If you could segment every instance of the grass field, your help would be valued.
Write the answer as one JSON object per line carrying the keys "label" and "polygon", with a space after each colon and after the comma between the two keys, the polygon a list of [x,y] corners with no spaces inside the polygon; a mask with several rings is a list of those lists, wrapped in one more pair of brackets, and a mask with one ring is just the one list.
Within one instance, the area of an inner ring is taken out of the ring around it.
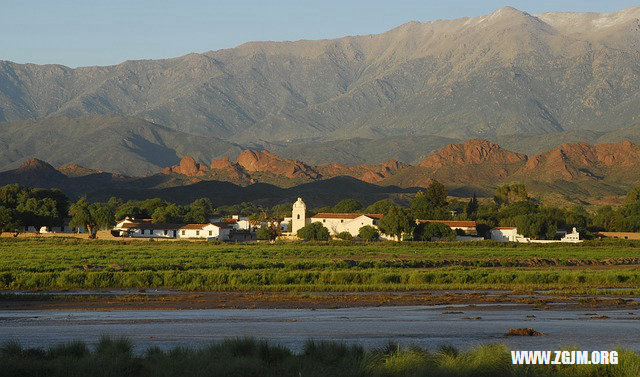
{"label": "grass field", "polygon": [[[434,289],[591,290],[601,288],[636,288],[640,286],[640,243],[629,241],[593,241],[576,244],[538,245],[483,242],[475,243],[375,243],[371,244],[340,242],[321,243],[243,244],[218,244],[202,242],[110,241],[52,238],[28,238],[22,239],[0,238],[0,290],[116,289],[135,289],[158,288],[183,290],[228,291],[268,290],[277,291],[393,291]],[[627,294],[637,294],[636,290],[629,290]]]}
{"label": "grass field", "polygon": [[93,350],[81,342],[63,344],[47,349],[24,349],[17,343],[6,343],[0,347],[0,376],[22,377],[43,376],[172,376],[293,376],[385,376],[392,377],[401,376],[518,377],[522,376],[551,377],[571,376],[576,377],[606,376],[611,377],[635,377],[640,375],[640,355],[632,352],[619,351],[618,365],[513,365],[507,347],[498,344],[479,346],[466,352],[460,352],[452,347],[443,347],[433,353],[417,347],[403,348],[393,344],[379,350],[365,350],[358,346],[350,346],[339,343],[309,341],[300,354],[292,353],[289,349],[262,341],[250,339],[231,339],[199,349],[178,348],[168,351],[153,348],[139,355],[133,353],[131,345],[127,340],[103,338]]}

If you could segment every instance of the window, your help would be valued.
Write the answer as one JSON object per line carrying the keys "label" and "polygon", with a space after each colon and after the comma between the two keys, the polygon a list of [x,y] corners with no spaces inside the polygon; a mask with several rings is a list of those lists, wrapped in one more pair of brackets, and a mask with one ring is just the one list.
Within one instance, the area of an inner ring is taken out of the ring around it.
{"label": "window", "polygon": [[185,235],[185,230],[182,230],[181,233],[183,235]]}
{"label": "window", "polygon": [[212,232],[213,233],[211,230],[208,232],[209,236],[212,236]]}
{"label": "window", "polygon": [[198,230],[196,230],[196,236],[199,236],[200,235],[200,231]]}
{"label": "window", "polygon": [[326,222],[326,219],[323,219],[323,223]]}
{"label": "window", "polygon": [[298,219],[300,219],[300,215],[298,213],[297,218]]}
{"label": "window", "polygon": [[343,223],[344,221],[342,218],[340,222]]}
{"label": "window", "polygon": [[164,234],[165,236],[169,233],[168,232],[167,230],[164,230]]}

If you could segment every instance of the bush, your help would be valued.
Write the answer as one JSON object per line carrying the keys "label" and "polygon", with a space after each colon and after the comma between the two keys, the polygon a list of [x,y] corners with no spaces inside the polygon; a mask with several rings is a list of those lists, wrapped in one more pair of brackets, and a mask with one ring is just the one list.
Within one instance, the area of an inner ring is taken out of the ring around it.
{"label": "bush", "polygon": [[276,239],[278,234],[276,229],[272,227],[266,226],[258,229],[256,233],[257,238],[261,240],[274,240]]}
{"label": "bush", "polygon": [[297,231],[297,236],[302,239],[306,241],[316,240],[320,241],[324,241],[329,240],[330,236],[329,230],[323,226],[321,222],[314,222],[302,228]]}
{"label": "bush", "polygon": [[337,234],[336,233],[336,237],[339,239],[346,240],[352,240],[353,238],[353,237],[350,232],[346,231],[344,231]]}
{"label": "bush", "polygon": [[438,222],[432,222],[428,223],[422,223],[417,226],[414,231],[414,240],[426,241],[437,240],[455,240],[456,233],[448,226],[446,224]]}
{"label": "bush", "polygon": [[359,231],[358,237],[363,240],[368,242],[375,241],[379,239],[379,233],[376,228],[375,228],[371,226],[367,225],[360,228]]}

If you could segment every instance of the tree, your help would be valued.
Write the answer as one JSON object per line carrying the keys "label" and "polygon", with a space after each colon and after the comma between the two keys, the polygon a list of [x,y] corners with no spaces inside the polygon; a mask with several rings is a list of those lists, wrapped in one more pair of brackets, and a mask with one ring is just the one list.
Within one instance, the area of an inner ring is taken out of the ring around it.
{"label": "tree", "polygon": [[428,241],[445,239],[448,240],[455,240],[456,233],[448,226],[446,224],[437,222],[429,222],[427,223],[422,223],[417,226],[414,231],[414,240]]}
{"label": "tree", "polygon": [[85,228],[88,232],[90,238],[95,238],[96,233],[97,229],[96,228],[97,224],[91,213],[89,206],[90,206],[86,198],[87,197],[81,197],[76,203],[72,204],[69,211],[69,215],[71,216],[70,225],[71,227]]}
{"label": "tree", "polygon": [[297,237],[306,241],[315,240],[329,240],[330,236],[329,230],[325,227],[319,222],[314,222],[307,225],[297,231]]}
{"label": "tree", "polygon": [[412,231],[414,223],[408,211],[400,207],[392,206],[382,219],[379,226],[381,231],[386,234],[393,236],[395,236],[398,241],[401,241],[403,235]]}
{"label": "tree", "polygon": [[519,233],[526,237],[534,239],[553,239],[557,232],[557,224],[543,214],[537,213],[533,213],[535,214],[520,215],[515,218],[515,224]]}
{"label": "tree", "polygon": [[526,188],[523,184],[508,184],[497,187],[494,200],[498,205],[507,205],[518,202],[528,200],[528,194]]}
{"label": "tree", "polygon": [[292,203],[285,203],[283,204],[279,204],[273,207],[272,206],[271,213],[272,213],[273,217],[280,218],[290,217],[292,212]]}
{"label": "tree", "polygon": [[425,191],[419,191],[415,196],[411,202],[411,210],[414,218],[421,219],[450,219],[451,217],[447,208],[448,203],[447,198],[448,195],[445,186],[437,181],[432,181]]}
{"label": "tree", "polygon": [[640,186],[639,186],[630,190],[627,194],[624,204],[625,206],[629,206],[638,203],[640,203]]}
{"label": "tree", "polygon": [[365,209],[365,212],[368,213],[385,214],[391,207],[395,206],[394,202],[388,199],[384,199],[376,202],[372,204]]}
{"label": "tree", "polygon": [[365,225],[359,229],[358,237],[363,240],[369,242],[378,240],[380,235],[379,234],[378,230],[374,227],[369,225]]}
{"label": "tree", "polygon": [[447,199],[448,193],[444,185],[435,180],[428,185],[426,192],[426,198],[430,205],[436,208],[440,208],[448,206]]}
{"label": "tree", "polygon": [[332,212],[339,213],[350,213],[358,211],[362,209],[363,207],[361,203],[354,199],[346,199],[339,202],[332,208]]}
{"label": "tree", "polygon": [[347,231],[344,231],[337,234],[336,235],[337,238],[343,240],[352,240],[353,238],[352,234],[351,233]]}
{"label": "tree", "polygon": [[11,209],[0,205],[0,234],[5,231],[15,231],[18,229],[19,225],[14,213]]}
{"label": "tree", "polygon": [[215,210],[213,204],[210,199],[206,198],[201,198],[196,200],[188,207],[187,212],[184,216],[184,221],[190,223],[209,223],[209,218],[213,215]]}
{"label": "tree", "polygon": [[187,218],[184,214],[186,210],[181,206],[174,204],[170,204],[165,207],[158,207],[153,213],[151,217],[153,223],[181,223],[186,222],[201,223],[205,222],[192,221],[196,216]]}
{"label": "tree", "polygon": [[109,229],[115,226],[115,213],[112,206],[107,203],[92,203],[89,207],[89,211],[95,225],[97,229]]}
{"label": "tree", "polygon": [[479,207],[477,198],[475,193],[474,193],[472,198],[467,205],[465,209],[465,212],[468,219],[475,220],[477,217],[477,215]]}
{"label": "tree", "polygon": [[278,230],[273,227],[269,226],[266,226],[259,228],[256,233],[257,238],[261,240],[271,240],[271,241],[276,239],[278,235]]}

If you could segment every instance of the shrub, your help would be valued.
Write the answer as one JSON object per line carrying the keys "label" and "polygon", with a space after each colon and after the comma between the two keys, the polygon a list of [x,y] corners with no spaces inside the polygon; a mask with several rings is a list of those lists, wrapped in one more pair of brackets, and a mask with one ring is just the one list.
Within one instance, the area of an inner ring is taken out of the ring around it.
{"label": "shrub", "polygon": [[257,230],[256,235],[258,239],[263,240],[274,240],[277,238],[278,234],[276,229],[272,227],[268,226],[264,227],[262,227]]}
{"label": "shrub", "polygon": [[375,241],[379,239],[379,233],[376,228],[372,227],[372,226],[367,225],[360,228],[359,231],[358,237],[363,240],[368,242],[372,241]]}
{"label": "shrub", "polygon": [[336,235],[337,238],[344,240],[352,240],[353,238],[353,237],[350,232],[346,231],[344,231],[337,234]]}
{"label": "shrub", "polygon": [[456,233],[448,226],[446,224],[438,222],[432,222],[428,223],[422,223],[415,228],[414,233],[414,240],[428,241],[435,240],[455,240]]}
{"label": "shrub", "polygon": [[324,241],[330,239],[330,234],[327,228],[326,228],[319,222],[315,222],[310,224],[309,224],[302,228],[297,231],[297,236],[305,241],[316,240]]}

